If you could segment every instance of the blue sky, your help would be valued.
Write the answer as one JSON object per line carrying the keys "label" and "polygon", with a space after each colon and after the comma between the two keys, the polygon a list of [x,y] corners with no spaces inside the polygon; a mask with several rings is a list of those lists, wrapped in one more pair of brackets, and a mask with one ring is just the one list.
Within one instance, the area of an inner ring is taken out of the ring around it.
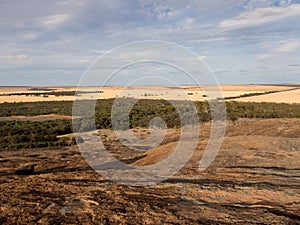
{"label": "blue sky", "polygon": [[300,0],[187,0],[183,1],[171,0],[162,1],[146,0],[43,0],[0,0],[0,77],[2,86],[13,85],[76,85],[86,68],[98,57],[115,47],[130,42],[145,40],[162,40],[172,42],[181,45],[194,52],[207,63],[220,83],[300,83]]}

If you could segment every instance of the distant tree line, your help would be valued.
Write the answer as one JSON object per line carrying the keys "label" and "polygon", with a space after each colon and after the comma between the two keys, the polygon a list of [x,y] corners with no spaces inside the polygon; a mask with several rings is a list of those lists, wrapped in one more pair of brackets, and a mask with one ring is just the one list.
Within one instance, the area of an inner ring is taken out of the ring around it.
{"label": "distant tree line", "polygon": [[[0,122],[0,148],[24,148],[58,146],[74,144],[74,140],[56,138],[60,135],[72,133],[72,121],[65,119],[63,120],[55,120],[35,122],[25,121],[4,121]],[[151,119],[155,117],[161,117],[169,128],[180,127],[182,122],[176,109],[171,103],[164,100],[139,100],[131,109],[129,116],[124,120],[119,119],[124,112],[122,110],[122,100],[119,110],[115,112],[115,123],[120,127],[125,129],[128,122],[131,127],[147,127]],[[233,121],[239,118],[300,118],[300,104],[270,103],[260,103],[238,102],[230,101],[226,103],[227,119]],[[62,101],[58,102],[13,103],[6,103],[0,104],[0,116],[15,116],[22,115],[29,116],[45,114],[51,114],[72,115],[72,101]],[[82,105],[81,113],[87,113],[87,117],[75,120],[74,125],[76,130],[87,131],[95,129],[112,128],[111,111],[114,99],[107,99],[105,100],[98,100],[95,108],[95,112],[92,116],[87,111],[84,103],[90,104],[92,101],[83,101],[78,105]],[[195,104],[200,122],[207,122],[211,120],[211,114],[208,102],[195,102]],[[186,106],[184,101],[176,101],[176,105],[185,116],[185,123],[192,123],[191,110]]]}
{"label": "distant tree line", "polygon": [[[226,104],[227,116],[229,120],[235,117],[240,118],[300,118],[300,104],[274,103],[261,103],[247,102],[227,101]],[[43,102],[5,103],[0,104],[0,117],[9,116],[17,116],[21,115],[28,116],[52,114],[67,115],[72,115],[72,101],[47,101]],[[144,114],[157,115],[162,115],[167,116],[175,110],[173,106],[168,102],[164,100],[157,100],[145,99],[143,100],[139,100],[132,109],[132,117],[136,119],[143,117]],[[97,101],[95,110],[95,114],[98,119],[110,117],[111,108],[115,99],[102,99]],[[208,116],[210,114],[208,101],[203,101],[201,102],[194,102],[198,110],[201,121],[206,121],[210,119]],[[82,104],[84,106],[84,99]],[[81,110],[84,112],[85,108]],[[89,103],[91,100],[87,100]]]}

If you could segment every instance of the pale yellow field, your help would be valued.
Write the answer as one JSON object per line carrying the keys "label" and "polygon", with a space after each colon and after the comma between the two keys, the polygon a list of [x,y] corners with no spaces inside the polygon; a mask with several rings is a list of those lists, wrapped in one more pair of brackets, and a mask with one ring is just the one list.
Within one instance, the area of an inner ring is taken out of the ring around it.
{"label": "pale yellow field", "polygon": [[45,98],[41,96],[0,96],[0,103],[9,102],[32,102],[49,101],[57,101],[70,100],[74,100],[74,97],[72,96],[57,96],[59,97],[54,96],[50,96],[47,98]]}
{"label": "pale yellow field", "polygon": [[300,103],[300,89],[298,89],[296,90],[288,91],[276,93],[269,94],[265,95],[255,96],[244,98],[239,98],[238,101],[249,102],[270,102],[270,101],[278,103]]}
{"label": "pale yellow field", "polygon": [[[172,87],[154,86],[126,87],[114,86],[116,87],[82,87],[78,90],[83,91],[97,92],[99,93],[94,93],[82,94],[76,97],[76,99],[105,99],[119,97],[132,97],[140,99],[156,99],[181,100],[190,99],[194,101],[201,101],[217,97],[234,97],[251,93],[262,93],[268,91],[283,91],[277,93],[233,99],[236,101],[267,102],[300,103],[300,89],[289,91],[285,91],[297,87],[297,85],[293,86],[265,85],[221,85],[220,87],[206,86],[202,88],[193,86]],[[61,101],[63,100],[70,101],[74,100],[74,96],[59,96],[47,95],[48,92],[55,91],[55,92],[62,91],[76,91],[78,87],[47,87],[50,91],[42,90],[29,90],[34,87],[0,87],[0,103],[7,102],[26,102],[49,101]],[[45,96],[27,96],[23,95],[5,96],[2,94],[19,93],[36,93],[34,92],[45,93]],[[219,88],[221,91],[221,95],[215,95],[214,92],[205,92],[205,90],[214,90]],[[206,97],[207,94],[209,98]]]}
{"label": "pale yellow field", "polygon": [[289,86],[269,85],[221,85],[221,90],[225,92],[231,91],[236,92],[257,92],[272,91],[285,90],[290,88]]}

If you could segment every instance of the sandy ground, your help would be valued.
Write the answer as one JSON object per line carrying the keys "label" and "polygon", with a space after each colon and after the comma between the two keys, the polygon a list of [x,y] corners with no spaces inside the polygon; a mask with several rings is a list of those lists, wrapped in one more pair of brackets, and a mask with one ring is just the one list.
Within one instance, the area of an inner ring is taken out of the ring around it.
{"label": "sandy ground", "polygon": [[273,91],[284,90],[289,88],[288,86],[282,85],[284,86],[276,85],[253,85],[249,84],[251,85],[221,85],[221,90],[224,91],[239,91],[244,92],[242,91],[252,92],[256,92]]}
{"label": "sandy ground", "polygon": [[65,101],[63,100],[69,101],[73,101],[74,99],[74,97],[72,96],[57,96],[59,97],[54,96],[50,96],[46,98],[47,97],[37,96],[0,96],[0,103],[9,102],[33,102],[50,101]]}
{"label": "sandy ground", "polygon": [[[82,94],[74,98],[73,96],[50,96],[52,95],[42,96],[0,96],[0,103],[7,102],[26,102],[49,101],[61,101],[66,100],[71,101],[75,99],[105,99],[119,97],[132,97],[140,99],[154,99],[183,100],[190,99],[193,101],[200,101],[207,100],[211,98],[222,97],[234,97],[251,93],[262,93],[268,91],[282,91],[297,87],[296,85],[294,86],[258,85],[220,85],[221,95],[215,94],[217,92],[207,92],[214,86],[207,86],[203,88],[188,86],[182,86],[181,88],[177,88],[157,86],[149,86],[129,88],[124,89],[123,87],[104,87],[100,88],[96,87],[88,87],[80,88],[81,91],[101,91],[101,93]],[[300,103],[299,90],[294,90],[296,91],[283,92],[258,96],[235,99],[237,101],[270,102]],[[46,95],[48,91],[43,90],[39,91],[33,91],[29,89],[33,87],[0,87],[0,94],[19,93],[25,93],[44,92]],[[76,87],[48,87],[49,89],[54,89],[54,91],[73,91],[77,90]]]}
{"label": "sandy ground", "polygon": [[[171,178],[154,186],[137,187],[120,185],[109,181],[91,169],[76,146],[56,148],[9,150],[0,150],[0,224],[140,224],[277,224],[300,224],[300,196],[300,141],[300,119],[276,119],[254,120],[228,122],[228,127],[223,144],[217,156],[211,165],[204,172],[198,169],[199,162],[206,145],[210,131],[210,123],[201,125],[201,136],[195,152],[188,164]],[[169,153],[178,141],[180,133],[175,129],[170,129],[161,146],[146,153],[130,150],[120,143],[113,132],[108,130],[99,130],[101,137],[108,151],[114,156],[124,162],[139,166],[152,164],[163,159],[162,152]],[[29,164],[37,164],[34,173],[30,175],[15,175],[15,170]],[[134,133],[139,137],[147,136],[147,130],[142,128],[135,128]]]}
{"label": "sandy ground", "polygon": [[280,103],[300,103],[300,89],[295,90],[276,93],[274,93],[266,95],[255,96],[244,98],[239,98],[238,101],[251,102],[269,102],[272,100],[273,102]]}

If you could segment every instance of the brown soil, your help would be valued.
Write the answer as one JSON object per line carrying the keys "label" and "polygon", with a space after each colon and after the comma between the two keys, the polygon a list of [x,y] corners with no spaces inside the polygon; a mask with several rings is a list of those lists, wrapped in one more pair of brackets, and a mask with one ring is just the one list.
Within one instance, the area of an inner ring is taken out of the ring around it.
{"label": "brown soil", "polygon": [[[197,149],[189,163],[179,172],[171,178],[155,186],[147,187],[130,187],[116,184],[106,180],[88,166],[76,146],[63,148],[25,149],[16,151],[0,150],[0,224],[7,224],[300,224],[300,191],[300,119],[271,119],[269,120],[243,120],[228,124],[228,130],[221,149],[214,162],[204,171],[200,172],[197,168],[201,156],[206,145],[209,132],[209,124],[203,124],[201,128],[201,135]],[[160,147],[147,153],[142,153],[127,149],[119,143],[112,131],[100,130],[101,136],[110,152],[116,157],[128,163],[133,163],[140,166],[154,163],[164,158],[176,145],[179,135],[179,130],[173,129],[168,131],[167,135]],[[33,173],[29,175],[15,175],[16,170],[33,164],[37,164]],[[138,136],[147,136],[147,130],[138,128],[133,131]]]}

